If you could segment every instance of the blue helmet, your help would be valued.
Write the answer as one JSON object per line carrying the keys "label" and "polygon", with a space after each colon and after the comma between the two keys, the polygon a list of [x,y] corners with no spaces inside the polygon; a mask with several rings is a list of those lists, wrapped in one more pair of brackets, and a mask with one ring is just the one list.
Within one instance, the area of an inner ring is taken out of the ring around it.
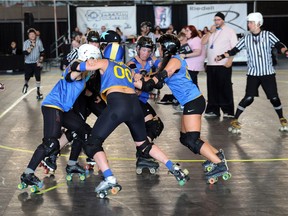
{"label": "blue helmet", "polygon": [[123,56],[124,58],[125,51],[123,47],[117,43],[113,42],[115,43],[109,43],[105,48],[103,52],[103,54],[104,58],[116,61],[116,62],[120,62],[123,61]]}

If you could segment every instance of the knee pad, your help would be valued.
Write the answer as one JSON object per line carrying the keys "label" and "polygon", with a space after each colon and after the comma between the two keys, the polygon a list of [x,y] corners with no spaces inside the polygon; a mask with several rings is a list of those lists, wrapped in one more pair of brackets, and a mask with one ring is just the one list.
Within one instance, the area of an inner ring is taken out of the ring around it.
{"label": "knee pad", "polygon": [[144,143],[141,145],[136,147],[137,151],[137,155],[138,155],[145,158],[150,158],[150,154],[149,153],[152,148],[153,144],[152,142],[151,144],[147,138]]}
{"label": "knee pad", "polygon": [[281,102],[279,98],[278,97],[274,97],[271,99],[270,100],[271,103],[275,109],[280,108],[281,108]]}
{"label": "knee pad", "polygon": [[96,137],[89,136],[88,141],[84,144],[83,149],[85,153],[89,158],[93,158],[93,157],[97,152],[104,151],[103,147],[102,146],[104,140],[99,137],[94,138]]}
{"label": "knee pad", "polygon": [[244,108],[245,108],[253,103],[254,99],[254,97],[250,96],[246,96],[240,101],[239,106],[240,106]]}
{"label": "knee pad", "polygon": [[89,125],[85,123],[85,126],[80,128],[76,131],[77,135],[77,139],[79,139],[84,142],[86,142],[87,141],[92,130],[92,129]]}
{"label": "knee pad", "polygon": [[77,137],[77,133],[75,131],[67,130],[64,132],[66,137],[69,142],[73,142],[71,141]]}
{"label": "knee pad", "polygon": [[43,142],[42,144],[45,152],[45,156],[56,155],[60,152],[60,145],[58,139],[54,138],[43,138]]}
{"label": "knee pad", "polygon": [[153,119],[146,122],[145,123],[146,130],[147,136],[151,138],[151,140],[153,140],[159,136],[160,136],[160,135],[164,128],[164,124],[163,123],[159,117],[155,117],[157,118],[153,118]]}
{"label": "knee pad", "polygon": [[180,142],[185,146],[189,148],[192,152],[196,154],[200,154],[200,150],[202,146],[204,143],[200,138],[200,132],[190,132],[184,133],[180,132]]}

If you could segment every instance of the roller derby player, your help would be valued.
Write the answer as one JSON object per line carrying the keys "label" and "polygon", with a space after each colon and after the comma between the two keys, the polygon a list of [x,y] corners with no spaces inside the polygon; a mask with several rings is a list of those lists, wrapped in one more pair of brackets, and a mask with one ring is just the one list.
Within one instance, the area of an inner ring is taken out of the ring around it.
{"label": "roller derby player", "polygon": [[[85,86],[86,80],[88,77],[88,72],[80,73],[76,72],[76,68],[83,62],[88,61],[92,58],[96,59],[101,58],[100,50],[92,45],[84,44],[79,49],[79,60],[74,61],[63,73],[61,78],[50,92],[42,103],[42,111],[44,122],[44,136],[42,144],[39,145],[35,151],[26,169],[20,178],[22,182],[17,186],[21,189],[25,188],[29,185],[33,187],[36,191],[44,185],[34,173],[38,165],[44,158],[59,152],[60,148],[59,141],[61,134],[61,126],[68,128],[72,125],[69,121],[73,120],[73,118],[64,118],[64,113],[69,111],[71,109],[77,98],[83,90]],[[78,122],[75,131],[80,131],[80,129],[84,127]],[[74,118],[80,118],[75,113]],[[74,129],[70,128],[73,132]]]}
{"label": "roller derby player", "polygon": [[288,51],[285,45],[271,32],[261,29],[263,22],[263,17],[261,13],[255,12],[256,13],[251,13],[247,16],[248,26],[250,33],[240,39],[240,40],[234,48],[216,57],[215,60],[220,61],[221,59],[236,55],[241,49],[246,48],[248,57],[248,69],[245,95],[238,105],[234,118],[231,122],[231,126],[228,130],[234,133],[240,133],[241,126],[238,120],[240,116],[246,108],[253,103],[254,97],[258,97],[258,87],[261,85],[267,97],[273,106],[277,114],[281,124],[280,131],[288,131],[287,122],[283,115],[283,111],[280,99],[278,95],[275,70],[274,71],[271,52],[273,47],[277,48],[278,52],[285,54],[288,58]]}
{"label": "roller derby player", "polygon": [[[152,39],[148,37],[143,36],[138,39],[136,47],[137,55],[126,64],[134,71],[136,77],[138,74],[139,78],[137,79],[143,78],[147,76],[153,75],[158,67],[160,60],[150,54],[154,54],[153,53],[155,45],[153,43]],[[136,90],[139,100],[144,116],[146,131],[148,137],[150,141],[152,141],[159,136],[164,128],[164,125],[160,118],[157,115],[155,111],[148,101],[150,94],[149,92],[139,91]],[[140,155],[136,153],[137,160],[136,163],[136,170],[137,174],[142,174],[142,169],[147,168],[149,169],[150,173],[154,174],[157,170],[159,166],[159,163],[155,161],[152,157],[145,158]]]}
{"label": "roller derby player", "polygon": [[108,164],[105,152],[102,145],[106,138],[113,132],[116,127],[122,123],[125,123],[128,127],[139,152],[139,153],[146,157],[149,155],[161,162],[164,163],[169,170],[176,178],[180,185],[184,185],[189,178],[188,175],[188,171],[182,171],[179,165],[173,164],[159,148],[148,140],[145,128],[144,117],[135,91],[131,69],[123,63],[109,60],[112,54],[113,55],[118,57],[114,59],[122,59],[124,54],[124,48],[118,44],[114,43],[110,43],[106,47],[103,54],[106,59],[97,60],[85,64],[81,63],[77,68],[77,70],[100,70],[101,76],[101,97],[107,101],[107,106],[95,123],[90,136],[86,145],[84,145],[84,150],[88,157],[93,157],[103,174],[104,179],[95,189],[95,191],[100,198],[104,198],[110,193],[114,194],[121,190],[121,186],[119,185]]}
{"label": "roller derby player", "polygon": [[140,89],[149,92],[156,85],[163,85],[165,82],[172,92],[172,93],[178,101],[184,108],[182,118],[182,126],[180,134],[180,142],[185,146],[189,148],[193,153],[202,155],[210,161],[209,167],[211,167],[206,174],[207,181],[210,183],[215,183],[211,180],[219,176],[229,175],[229,179],[232,176],[230,175],[225,157],[221,158],[219,157],[220,151],[211,146],[208,142],[204,142],[200,137],[201,123],[201,118],[205,108],[205,100],[198,88],[192,81],[187,69],[187,65],[185,61],[178,53],[180,46],[180,42],[178,38],[171,34],[164,34],[157,40],[160,44],[159,50],[160,54],[163,58],[162,64],[157,73],[153,78],[146,81],[142,80],[135,80],[135,86]]}
{"label": "roller derby player", "polygon": [[40,90],[41,82],[41,75],[42,65],[44,58],[44,50],[42,42],[40,38],[37,38],[36,34],[36,30],[33,28],[31,28],[27,30],[28,38],[24,43],[23,46],[23,53],[25,56],[24,70],[25,74],[24,73],[25,83],[22,90],[22,94],[26,94],[28,90],[28,84],[31,77],[35,76],[37,91],[37,97],[35,97],[39,100],[43,99],[43,96]]}

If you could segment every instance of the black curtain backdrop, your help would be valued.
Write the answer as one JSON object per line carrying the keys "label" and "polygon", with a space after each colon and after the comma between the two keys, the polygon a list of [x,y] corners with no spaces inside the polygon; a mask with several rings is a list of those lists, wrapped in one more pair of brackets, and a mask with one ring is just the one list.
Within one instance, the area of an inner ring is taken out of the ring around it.
{"label": "black curtain backdrop", "polygon": [[20,22],[18,23],[0,23],[0,29],[1,27],[0,36],[0,54],[2,55],[7,54],[8,48],[9,48],[12,41],[14,41],[17,43],[17,47],[21,49],[22,51],[22,39],[21,35],[22,35],[21,23]]}

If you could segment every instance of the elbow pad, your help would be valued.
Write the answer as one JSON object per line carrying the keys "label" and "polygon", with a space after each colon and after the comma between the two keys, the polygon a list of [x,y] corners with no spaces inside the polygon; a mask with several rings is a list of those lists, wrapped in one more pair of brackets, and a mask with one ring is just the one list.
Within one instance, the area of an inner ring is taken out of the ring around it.
{"label": "elbow pad", "polygon": [[233,56],[237,54],[240,50],[238,48],[234,47],[234,48],[226,52],[230,55],[228,56]]}
{"label": "elbow pad", "polygon": [[[86,62],[80,62],[80,63],[76,61],[74,62],[73,62],[70,68],[71,68],[71,71],[83,72],[86,71]],[[78,64],[80,66],[80,70],[77,70]]]}
{"label": "elbow pad", "polygon": [[66,77],[65,75],[65,80],[70,83],[74,81],[75,80],[71,79],[71,73],[67,73]]}
{"label": "elbow pad", "polygon": [[130,64],[129,67],[130,69],[134,69],[137,68],[136,65],[137,64],[132,63],[134,64]]}
{"label": "elbow pad", "polygon": [[160,82],[164,82],[164,79],[168,77],[168,74],[166,70],[162,70],[164,71],[159,71],[155,76],[158,80]]}
{"label": "elbow pad", "polygon": [[147,81],[142,80],[142,86],[141,90],[147,92],[148,92],[152,91],[155,86],[155,83],[153,79],[150,79]]}
{"label": "elbow pad", "polygon": [[157,82],[159,83],[155,84],[154,88],[156,89],[160,89],[164,86],[164,82]]}

